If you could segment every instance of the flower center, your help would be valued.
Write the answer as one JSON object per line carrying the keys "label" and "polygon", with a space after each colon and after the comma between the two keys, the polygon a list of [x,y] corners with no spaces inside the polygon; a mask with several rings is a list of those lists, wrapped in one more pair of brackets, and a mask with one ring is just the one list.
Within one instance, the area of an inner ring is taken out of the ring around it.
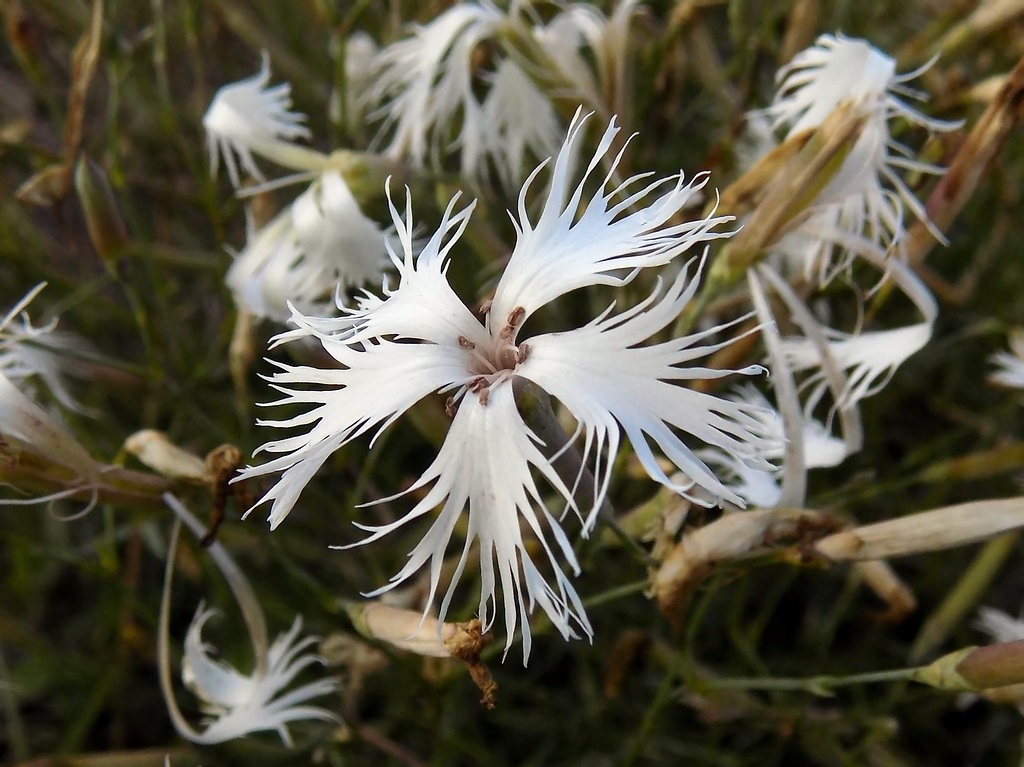
{"label": "flower center", "polygon": [[485,347],[481,347],[464,336],[458,336],[458,345],[468,352],[468,370],[475,374],[460,392],[447,401],[446,409],[450,415],[454,415],[454,405],[467,391],[477,394],[481,405],[487,405],[490,387],[510,378],[512,371],[528,357],[529,347],[526,343],[516,345],[513,340],[525,317],[526,311],[520,306],[512,310],[498,333],[492,337],[492,342]]}

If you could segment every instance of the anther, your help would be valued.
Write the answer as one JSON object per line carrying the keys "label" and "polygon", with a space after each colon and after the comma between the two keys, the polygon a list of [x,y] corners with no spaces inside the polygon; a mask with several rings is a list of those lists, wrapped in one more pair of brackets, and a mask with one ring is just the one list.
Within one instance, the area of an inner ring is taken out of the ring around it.
{"label": "anther", "polygon": [[454,397],[451,396],[446,399],[444,407],[446,415],[450,418],[454,418],[456,414],[456,405]]}
{"label": "anther", "polygon": [[521,364],[527,359],[529,352],[530,348],[528,344],[523,343],[518,346],[516,353],[516,365]]}
{"label": "anther", "polygon": [[482,406],[486,406],[488,402],[489,396],[489,387],[485,387],[481,389],[478,396],[479,402]]}
{"label": "anther", "polygon": [[509,339],[514,336],[526,313],[525,308],[519,305],[509,313],[506,324],[499,333],[499,337],[503,339]]}
{"label": "anther", "polygon": [[464,336],[459,335],[457,339],[458,344],[461,348],[471,350],[476,348],[476,344]]}
{"label": "anther", "polygon": [[488,383],[488,379],[484,376],[477,376],[468,383],[467,388],[470,392],[476,393],[487,387]]}

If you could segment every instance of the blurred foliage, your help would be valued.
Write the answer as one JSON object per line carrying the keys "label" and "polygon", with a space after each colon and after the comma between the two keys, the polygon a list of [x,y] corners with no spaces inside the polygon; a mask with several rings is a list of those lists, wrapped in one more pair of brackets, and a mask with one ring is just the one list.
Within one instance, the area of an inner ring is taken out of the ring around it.
{"label": "blurred foliage", "polygon": [[[777,564],[724,567],[702,586],[680,637],[645,596],[646,562],[635,550],[583,542],[579,592],[589,604],[596,640],[567,644],[546,632],[540,615],[530,665],[489,657],[500,690],[497,710],[484,712],[469,678],[459,666],[379,650],[370,661],[339,660],[341,728],[297,724],[295,753],[268,735],[199,752],[181,744],[170,724],[157,688],[154,639],[169,518],[102,506],[73,524],[56,520],[43,506],[0,508],[0,761],[5,763],[158,765],[169,752],[174,764],[523,765],[911,766],[1012,765],[1020,760],[1021,716],[1014,710],[902,683],[851,686],[826,699],[803,691],[715,692],[701,686],[706,677],[842,675],[904,666],[917,633],[978,553],[975,547],[899,561],[895,568],[917,595],[919,610],[896,624],[879,617],[884,607],[842,568],[803,571]],[[76,392],[95,415],[67,414],[68,423],[98,459],[120,461],[122,440],[140,428],[157,428],[200,455],[227,441],[249,455],[267,437],[254,427],[257,403],[275,398],[258,376],[272,368],[260,361],[250,378],[251,400],[235,394],[226,359],[235,313],[222,276],[245,236],[242,206],[222,179],[210,178],[200,118],[216,88],[256,71],[261,49],[269,51],[277,79],[291,81],[297,110],[307,113],[316,146],[365,148],[371,130],[355,135],[329,119],[326,100],[342,75],[331,56],[357,28],[384,42],[396,38],[406,21],[431,19],[446,3],[303,0],[107,0],[94,82],[88,92],[80,149],[107,177],[128,238],[103,260],[94,250],[74,191],[41,208],[15,200],[14,193],[30,176],[61,160],[73,47],[90,21],[85,0],[3,0],[6,44],[0,53],[0,305],[10,306],[41,279],[50,284],[32,308],[38,323],[53,315],[96,347]],[[943,461],[1002,446],[1024,436],[1021,398],[984,384],[988,355],[1004,346],[1007,329],[1024,323],[1024,266],[1020,254],[1024,149],[1019,130],[925,269],[943,304],[935,336],[864,409],[867,447],[838,468],[814,475],[809,505],[872,521],[959,501],[1020,494],[1024,468],[922,481],[921,473]],[[829,0],[661,2],[640,15],[633,102],[641,137],[631,146],[631,168],[712,170],[720,188],[736,175],[732,148],[745,110],[766,104],[778,64],[823,31],[841,30],[897,55],[903,72],[935,53],[944,34],[976,6],[973,0],[908,0],[899,4]],[[370,452],[364,442],[339,451],[311,483],[288,522],[271,535],[257,514],[244,524],[233,506],[220,534],[263,598],[273,635],[302,613],[309,629],[350,648],[361,645],[338,600],[381,585],[401,564],[414,539],[404,531],[386,544],[334,553],[326,546],[358,540],[351,519],[388,520],[398,515],[390,503],[355,511],[354,505],[406,486],[427,464],[437,403],[426,403],[420,418],[394,425]],[[984,107],[966,98],[970,86],[1010,69],[1024,52],[1021,15],[946,52],[924,77],[931,115],[973,123]],[[228,658],[246,665],[245,638],[226,587],[198,549],[186,547],[174,596],[172,635],[180,639],[200,598],[230,611],[210,631]],[[982,599],[1016,615],[1024,592],[1024,560],[1017,546]],[[652,489],[623,477],[614,489],[616,501],[642,502]],[[966,619],[955,626],[943,650],[984,641]],[[475,584],[467,577],[452,617],[469,618],[475,608]],[[506,199],[487,199],[488,214],[507,244]],[[418,199],[418,219],[429,226],[437,211]],[[198,514],[210,507],[199,490],[189,498]],[[276,330],[263,326],[260,344]]]}

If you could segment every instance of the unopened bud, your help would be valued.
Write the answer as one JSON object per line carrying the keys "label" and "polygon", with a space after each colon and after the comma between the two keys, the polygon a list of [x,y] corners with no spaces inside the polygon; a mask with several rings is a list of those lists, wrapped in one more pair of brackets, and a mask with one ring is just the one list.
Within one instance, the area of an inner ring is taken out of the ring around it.
{"label": "unopened bud", "polygon": [[125,442],[124,448],[147,467],[168,478],[202,485],[208,481],[209,475],[206,464],[202,459],[173,444],[163,432],[147,429],[132,434]]}
{"label": "unopened bud", "polygon": [[83,155],[77,164],[74,180],[77,193],[81,203],[90,239],[98,255],[105,261],[115,260],[124,253],[128,240],[127,232],[117,203],[104,172],[101,167]]}

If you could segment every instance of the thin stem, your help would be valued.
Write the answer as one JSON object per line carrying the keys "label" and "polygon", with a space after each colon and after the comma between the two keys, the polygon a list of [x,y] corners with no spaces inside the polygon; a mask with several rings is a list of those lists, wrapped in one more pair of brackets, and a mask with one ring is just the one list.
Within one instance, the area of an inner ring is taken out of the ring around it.
{"label": "thin stem", "polygon": [[767,690],[799,690],[826,697],[831,697],[833,688],[862,684],[905,681],[911,680],[919,669],[915,667],[885,671],[871,672],[846,676],[836,676],[824,675],[802,678],[774,678],[742,677],[700,680],[707,689]]}
{"label": "thin stem", "polygon": [[584,606],[588,608],[595,607],[628,596],[639,593],[643,593],[649,587],[649,580],[646,578],[636,581],[613,588],[583,600]]}

